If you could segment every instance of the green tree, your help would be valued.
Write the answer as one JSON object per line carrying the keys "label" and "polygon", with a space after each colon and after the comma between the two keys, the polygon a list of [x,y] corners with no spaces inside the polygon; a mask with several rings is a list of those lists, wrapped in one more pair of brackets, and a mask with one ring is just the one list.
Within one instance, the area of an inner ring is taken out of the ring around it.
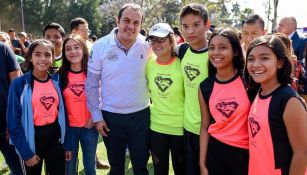
{"label": "green tree", "polygon": [[239,6],[238,2],[235,3],[234,4],[233,2],[231,11],[232,13],[232,22],[233,22],[232,26],[236,28],[240,28],[241,24],[241,17],[240,4]]}
{"label": "green tree", "polygon": [[241,11],[240,20],[240,21],[244,20],[247,16],[252,16],[250,15],[254,14],[254,10],[250,8],[245,8]]}

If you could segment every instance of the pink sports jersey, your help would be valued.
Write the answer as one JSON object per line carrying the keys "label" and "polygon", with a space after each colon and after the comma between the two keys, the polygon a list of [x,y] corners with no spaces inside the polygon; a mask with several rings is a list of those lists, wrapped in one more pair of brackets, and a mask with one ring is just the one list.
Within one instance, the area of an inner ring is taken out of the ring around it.
{"label": "pink sports jersey", "polygon": [[289,140],[287,132],[283,119],[283,114],[287,103],[289,99],[293,97],[297,97],[296,92],[288,85],[284,85],[279,87],[273,92],[269,95],[263,96],[259,93],[257,95],[251,107],[248,118],[249,144],[250,159],[249,160],[249,175],[285,175],[289,174],[289,171],[293,153]]}
{"label": "pink sports jersey", "polygon": [[50,79],[45,82],[41,82],[36,80],[34,80],[33,88],[32,101],[33,117],[35,126],[43,126],[49,124],[54,123],[57,118],[58,114],[59,97],[51,79],[50,81]]}
{"label": "pink sports jersey", "polygon": [[64,102],[65,100],[66,111],[68,115],[69,123],[70,127],[82,127],[86,125],[87,121],[90,117],[90,114],[88,110],[86,102],[85,89],[85,82],[86,76],[84,72],[77,73],[69,72],[68,75],[68,82],[67,86],[63,92]]}
{"label": "pink sports jersey", "polygon": [[238,73],[235,77],[228,81],[220,82],[222,81],[215,80],[209,102],[209,109],[212,116],[215,122],[209,125],[208,132],[209,134],[218,140],[226,144],[237,147],[241,148],[248,149],[248,136],[247,117],[250,107],[250,102],[247,95],[246,91],[240,76]]}

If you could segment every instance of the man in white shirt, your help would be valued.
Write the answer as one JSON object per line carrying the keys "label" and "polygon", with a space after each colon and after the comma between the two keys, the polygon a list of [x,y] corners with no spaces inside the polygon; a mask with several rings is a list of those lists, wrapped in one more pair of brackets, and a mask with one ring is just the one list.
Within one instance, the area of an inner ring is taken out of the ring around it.
{"label": "man in white shirt", "polygon": [[143,13],[141,7],[136,4],[126,4],[121,9],[117,18],[117,27],[112,30],[110,34],[96,41],[92,48],[91,54],[88,64],[88,74],[85,87],[88,101],[88,106],[97,130],[103,137],[106,146],[109,162],[111,166],[110,175],[124,175],[126,146],[128,145],[133,169],[135,175],[147,175],[148,171],[146,167],[149,155],[148,145],[149,123],[149,94],[145,72],[145,68],[149,54],[150,49],[149,44],[145,41],[145,37],[139,34],[143,18]]}

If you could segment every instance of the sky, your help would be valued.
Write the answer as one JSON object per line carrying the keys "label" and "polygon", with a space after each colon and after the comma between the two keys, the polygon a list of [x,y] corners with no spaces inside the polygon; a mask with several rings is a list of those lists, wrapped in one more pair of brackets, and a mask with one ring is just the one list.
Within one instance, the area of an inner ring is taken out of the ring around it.
{"label": "sky", "polygon": [[[277,21],[278,23],[279,19],[285,16],[292,16],[296,17],[298,28],[307,27],[307,0],[279,0],[278,9],[278,17]],[[246,7],[251,8],[265,20],[265,23],[267,23],[267,17],[266,17],[264,4],[269,1],[269,0],[236,0],[240,5],[241,9],[248,8]],[[272,4],[273,0],[270,0],[271,1]],[[273,11],[272,9],[272,13],[273,15]]]}

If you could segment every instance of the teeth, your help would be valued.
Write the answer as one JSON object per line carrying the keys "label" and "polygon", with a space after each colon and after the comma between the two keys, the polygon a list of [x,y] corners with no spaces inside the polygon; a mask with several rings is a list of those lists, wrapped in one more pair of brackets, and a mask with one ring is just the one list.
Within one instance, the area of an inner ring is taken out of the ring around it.
{"label": "teeth", "polygon": [[264,72],[265,71],[254,71],[254,74],[260,74]]}

